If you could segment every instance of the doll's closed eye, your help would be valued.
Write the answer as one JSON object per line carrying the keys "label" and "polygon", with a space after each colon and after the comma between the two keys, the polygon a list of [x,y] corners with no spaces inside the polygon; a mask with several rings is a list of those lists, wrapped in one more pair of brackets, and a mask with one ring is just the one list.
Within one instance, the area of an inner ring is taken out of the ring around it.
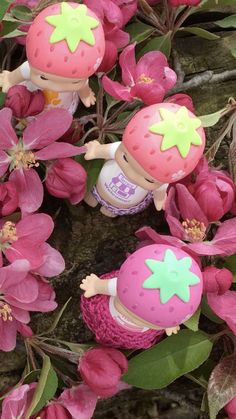
{"label": "doll's closed eye", "polygon": [[43,80],[48,80],[45,76],[41,75],[40,78]]}
{"label": "doll's closed eye", "polygon": [[125,154],[123,154],[123,158],[128,164],[128,160]]}
{"label": "doll's closed eye", "polygon": [[77,84],[81,82],[81,80],[76,80],[78,81],[73,82],[73,84]]}
{"label": "doll's closed eye", "polygon": [[150,183],[155,183],[155,181],[145,178],[146,181]]}

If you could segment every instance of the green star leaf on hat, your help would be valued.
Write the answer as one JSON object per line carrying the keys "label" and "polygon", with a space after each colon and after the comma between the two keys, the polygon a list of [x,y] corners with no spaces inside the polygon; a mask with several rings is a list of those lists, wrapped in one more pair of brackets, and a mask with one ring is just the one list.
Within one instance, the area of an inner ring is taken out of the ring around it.
{"label": "green star leaf on hat", "polygon": [[55,27],[55,28],[50,38],[50,43],[55,43],[64,40],[66,41],[69,49],[72,53],[76,50],[80,42],[83,41],[92,46],[95,44],[95,38],[92,29],[96,28],[99,24],[99,21],[94,18],[90,16],[86,15],[87,11],[87,7],[84,5],[78,5],[78,7],[71,7],[68,3],[62,2],[61,5],[61,14],[48,16],[45,19],[48,23]]}
{"label": "green star leaf on hat", "polygon": [[188,302],[190,298],[190,292],[189,287],[198,284],[201,280],[189,270],[192,263],[191,257],[185,257],[178,260],[172,250],[168,249],[165,253],[163,261],[158,261],[154,259],[148,259],[144,261],[153,274],[145,280],[142,286],[149,289],[160,289],[160,297],[161,303],[165,304],[167,302],[175,295],[179,297],[183,302]]}
{"label": "green star leaf on hat", "polygon": [[176,112],[172,112],[165,108],[160,108],[160,114],[163,120],[149,127],[149,131],[156,134],[162,134],[164,138],[163,139],[161,145],[161,151],[167,150],[175,146],[178,148],[179,152],[183,158],[187,157],[191,146],[191,144],[198,146],[202,144],[202,140],[196,129],[201,126],[201,119],[194,117],[190,117],[187,109],[184,105]]}

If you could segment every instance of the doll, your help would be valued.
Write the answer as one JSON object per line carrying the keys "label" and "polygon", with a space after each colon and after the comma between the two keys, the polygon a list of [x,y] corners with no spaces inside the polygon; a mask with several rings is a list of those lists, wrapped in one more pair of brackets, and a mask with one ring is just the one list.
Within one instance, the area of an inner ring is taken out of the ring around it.
{"label": "doll", "polygon": [[92,191],[85,196],[85,201],[91,206],[96,206],[98,202],[102,205],[101,212],[106,215],[112,217],[119,215],[132,214],[142,211],[153,199],[157,211],[163,208],[166,196],[166,190],[170,182],[174,182],[183,178],[192,172],[203,154],[205,143],[205,136],[200,120],[196,117],[185,107],[170,103],[153,104],[144,108],[135,114],[124,131],[122,141],[103,145],[95,140],[86,144],[87,150],[85,156],[86,160],[101,158],[108,160],[103,166],[96,184]]}
{"label": "doll", "polygon": [[180,324],[184,322],[194,314],[198,307],[201,299],[203,285],[201,272],[197,262],[181,249],[171,246],[154,244],[143,247],[130,255],[122,265],[119,271],[114,271],[103,276],[103,279],[98,278],[94,273],[83,279],[80,286],[85,292],[81,299],[81,306],[83,318],[88,326],[95,334],[98,343],[108,346],[129,349],[139,349],[151,347],[166,331],[167,335],[178,332]]}
{"label": "doll", "polygon": [[12,72],[4,71],[0,75],[0,85],[5,93],[12,86],[24,82],[29,90],[35,90],[39,88],[43,91],[45,99],[45,109],[57,107],[63,108],[68,110],[73,114],[77,108],[79,97],[84,105],[88,107],[94,104],[96,100],[93,92],[90,88],[88,82],[88,77],[95,73],[103,58],[105,49],[104,33],[102,26],[97,17],[87,6],[76,3],[68,2],[59,3],[51,5],[40,12],[31,25],[27,34],[26,41],[26,54],[28,60]]}

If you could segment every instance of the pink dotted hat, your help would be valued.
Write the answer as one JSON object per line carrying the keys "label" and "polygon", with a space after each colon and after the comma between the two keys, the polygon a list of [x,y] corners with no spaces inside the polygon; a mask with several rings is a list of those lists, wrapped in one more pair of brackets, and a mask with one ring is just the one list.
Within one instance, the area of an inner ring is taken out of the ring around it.
{"label": "pink dotted hat", "polygon": [[44,72],[64,77],[79,79],[86,78],[90,76],[97,70],[104,56],[105,46],[104,34],[102,26],[98,18],[87,6],[76,3],[68,2],[63,2],[46,7],[34,20],[28,32],[26,40],[26,47],[27,57],[30,65]]}
{"label": "pink dotted hat", "polygon": [[121,267],[118,277],[117,294],[122,304],[131,312],[140,318],[154,325],[162,328],[173,327],[182,323],[192,316],[197,309],[201,300],[203,286],[202,275],[197,262],[181,249],[165,245],[156,245],[154,244],[141,248],[128,257]]}
{"label": "pink dotted hat", "polygon": [[142,109],[131,119],[124,132],[122,142],[128,151],[142,167],[148,173],[156,180],[165,183],[171,183],[183,178],[193,171],[201,157],[203,153],[205,145],[205,135],[199,119],[185,107],[170,103],[162,103],[149,106]]}

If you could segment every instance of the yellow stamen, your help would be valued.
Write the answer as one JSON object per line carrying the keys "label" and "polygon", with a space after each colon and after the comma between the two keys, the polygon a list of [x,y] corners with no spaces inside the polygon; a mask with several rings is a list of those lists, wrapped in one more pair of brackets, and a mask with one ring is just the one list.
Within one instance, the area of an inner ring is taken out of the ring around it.
{"label": "yellow stamen", "polygon": [[1,306],[0,311],[0,319],[1,317],[3,321],[9,321],[7,320],[12,321],[13,319],[13,318],[11,314],[12,311],[9,305],[5,303]]}
{"label": "yellow stamen", "polygon": [[188,240],[191,242],[200,242],[204,239],[206,230],[206,227],[204,223],[199,221],[195,219],[190,219],[192,220],[187,219],[186,220],[182,222],[182,226],[183,226],[187,236],[187,240]]}
{"label": "yellow stamen", "polygon": [[3,226],[2,230],[0,230],[0,241],[2,244],[8,242],[6,243],[11,243],[17,240],[18,238],[16,234],[16,227],[15,223],[11,222],[12,221],[7,221]]}
{"label": "yellow stamen", "polygon": [[155,81],[155,80],[147,76],[144,75],[146,74],[141,74],[138,79],[138,83],[143,83],[150,84]]}
{"label": "yellow stamen", "polygon": [[27,169],[34,167],[34,166],[37,167],[39,166],[39,163],[37,163],[34,153],[31,151],[17,150],[19,151],[15,152],[13,160],[12,168],[18,169],[22,168]]}

